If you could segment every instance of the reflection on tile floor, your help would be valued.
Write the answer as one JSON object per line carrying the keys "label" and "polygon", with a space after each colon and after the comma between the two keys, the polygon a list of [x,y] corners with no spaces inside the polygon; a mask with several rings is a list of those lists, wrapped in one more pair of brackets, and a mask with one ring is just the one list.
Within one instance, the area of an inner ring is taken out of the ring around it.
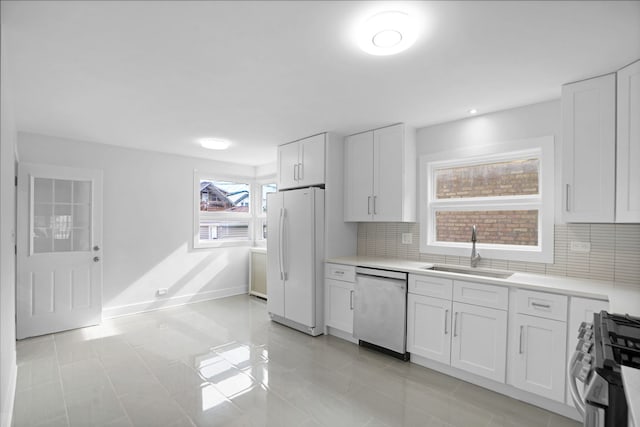
{"label": "reflection on tile floor", "polygon": [[248,296],[238,296],[138,315],[106,320],[102,325],[20,341],[18,345],[18,379],[13,420],[16,427],[29,426],[275,426],[381,427],[386,426],[503,426],[578,427],[578,423],[537,408],[410,363],[404,363],[330,336],[311,337],[269,321],[265,302]]}

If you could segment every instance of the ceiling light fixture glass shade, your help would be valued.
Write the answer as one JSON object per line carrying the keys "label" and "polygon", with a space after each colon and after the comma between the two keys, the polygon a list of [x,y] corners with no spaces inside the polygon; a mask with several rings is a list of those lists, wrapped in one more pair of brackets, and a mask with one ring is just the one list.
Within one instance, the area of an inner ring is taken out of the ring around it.
{"label": "ceiling light fixture glass shade", "polygon": [[199,140],[201,147],[214,150],[224,150],[230,147],[231,143],[227,140],[212,138],[203,138]]}
{"label": "ceiling light fixture glass shade", "polygon": [[414,19],[407,13],[399,11],[387,11],[385,12],[377,13],[366,20],[358,31],[358,43],[361,49],[369,54],[382,56],[387,55],[392,55],[403,51],[413,45],[417,37],[417,27]]}

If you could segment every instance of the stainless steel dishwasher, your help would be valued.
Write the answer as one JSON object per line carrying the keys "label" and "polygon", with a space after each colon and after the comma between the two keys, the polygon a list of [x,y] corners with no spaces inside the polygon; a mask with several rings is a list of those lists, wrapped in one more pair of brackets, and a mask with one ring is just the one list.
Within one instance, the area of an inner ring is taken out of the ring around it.
{"label": "stainless steel dishwasher", "polygon": [[401,359],[408,360],[410,355],[406,352],[407,273],[360,267],[357,267],[354,297],[354,318],[353,335],[361,345],[379,350]]}

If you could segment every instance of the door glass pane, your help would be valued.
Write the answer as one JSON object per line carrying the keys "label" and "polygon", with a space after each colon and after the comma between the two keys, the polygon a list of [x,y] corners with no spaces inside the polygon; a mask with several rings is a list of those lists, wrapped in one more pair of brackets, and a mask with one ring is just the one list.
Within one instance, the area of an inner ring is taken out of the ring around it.
{"label": "door glass pane", "polygon": [[55,180],[54,190],[55,202],[58,203],[71,203],[72,201],[71,197],[72,191],[72,181],[66,180]]}
{"label": "door glass pane", "polygon": [[73,207],[73,227],[88,228],[90,225],[90,206],[86,205],[76,204]]}
{"label": "door glass pane", "polygon": [[32,247],[34,253],[64,252],[73,251],[89,251],[91,244],[91,181],[83,181],[59,180],[43,178],[34,178],[33,208],[32,229]]}
{"label": "door glass pane", "polygon": [[91,199],[91,181],[73,181],[73,199],[74,203],[90,204]]}
{"label": "door glass pane", "polygon": [[55,180],[44,178],[34,178],[34,192],[36,196],[35,199],[36,203],[53,203],[53,181]]}
{"label": "door glass pane", "polygon": [[34,227],[41,228],[45,228],[52,227],[51,223],[53,215],[53,204],[46,204],[36,203],[34,207]]}

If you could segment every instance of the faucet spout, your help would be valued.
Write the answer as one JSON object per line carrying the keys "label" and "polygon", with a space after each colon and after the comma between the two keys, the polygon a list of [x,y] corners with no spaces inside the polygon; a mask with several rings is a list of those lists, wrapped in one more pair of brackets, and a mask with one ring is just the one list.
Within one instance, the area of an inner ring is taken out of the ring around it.
{"label": "faucet spout", "polygon": [[471,253],[470,262],[471,267],[476,268],[481,258],[480,254],[478,253],[476,249],[477,233],[477,228],[475,224],[472,227],[472,236],[471,234],[472,249]]}

